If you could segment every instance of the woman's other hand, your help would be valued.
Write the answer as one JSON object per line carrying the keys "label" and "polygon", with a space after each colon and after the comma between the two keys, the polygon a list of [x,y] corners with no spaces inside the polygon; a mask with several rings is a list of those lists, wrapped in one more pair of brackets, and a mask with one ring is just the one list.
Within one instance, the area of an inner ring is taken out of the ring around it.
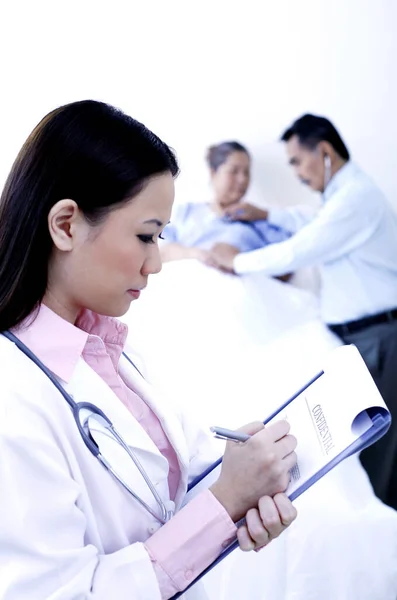
{"label": "woman's other hand", "polygon": [[247,203],[239,203],[229,207],[224,211],[227,217],[234,221],[246,221],[267,220],[268,216],[268,211]]}
{"label": "woman's other hand", "polygon": [[267,496],[260,498],[258,508],[250,509],[246,515],[246,523],[238,529],[237,536],[241,550],[245,551],[258,550],[269,544],[274,539],[280,535],[295,519],[297,515],[297,511],[285,494],[275,494],[274,498]]}
{"label": "woman's other hand", "polygon": [[239,430],[252,436],[244,443],[228,442],[223,459],[221,473],[218,480],[211,486],[210,490],[224,507],[234,522],[238,521],[251,509],[256,509],[262,496],[273,496],[286,490],[290,480],[290,471],[297,462],[295,451],[297,440],[289,434],[289,424],[285,421],[279,421],[266,427],[260,422],[249,425]]}

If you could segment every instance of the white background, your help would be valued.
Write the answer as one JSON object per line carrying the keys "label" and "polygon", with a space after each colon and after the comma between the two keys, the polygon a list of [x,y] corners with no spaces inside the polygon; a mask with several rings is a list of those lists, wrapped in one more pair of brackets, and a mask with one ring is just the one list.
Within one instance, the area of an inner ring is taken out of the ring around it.
{"label": "white background", "polygon": [[309,193],[296,181],[286,166],[282,145],[277,143],[278,136],[292,120],[307,111],[325,114],[339,127],[354,157],[377,181],[397,208],[397,117],[396,61],[397,57],[397,0],[205,0],[107,0],[50,0],[2,0],[0,8],[0,83],[0,179],[1,185],[19,148],[30,131],[42,116],[57,105],[83,98],[101,99],[117,105],[145,123],[176,149],[183,169],[178,185],[178,199],[208,199],[208,178],[203,159],[207,144],[235,138],[248,145],[255,158],[255,185],[251,193],[256,201],[291,203],[309,198]]}

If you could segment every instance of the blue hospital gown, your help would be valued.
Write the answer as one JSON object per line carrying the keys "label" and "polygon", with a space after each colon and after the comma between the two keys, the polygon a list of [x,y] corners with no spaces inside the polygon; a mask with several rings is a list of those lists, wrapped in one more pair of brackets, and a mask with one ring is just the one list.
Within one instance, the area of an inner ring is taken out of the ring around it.
{"label": "blue hospital gown", "polygon": [[231,221],[215,215],[208,204],[200,203],[187,203],[176,207],[172,216],[171,221],[166,227],[163,234],[164,243],[177,243],[187,247],[196,247],[208,250],[216,243],[225,243],[235,246],[242,252],[247,252],[261,248],[269,244],[286,240],[290,236],[288,232],[263,220],[252,222]]}

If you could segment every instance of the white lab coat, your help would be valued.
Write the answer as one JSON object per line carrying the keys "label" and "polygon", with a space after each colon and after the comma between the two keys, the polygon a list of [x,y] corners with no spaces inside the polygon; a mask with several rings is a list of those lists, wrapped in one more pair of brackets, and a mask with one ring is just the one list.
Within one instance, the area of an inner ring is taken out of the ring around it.
{"label": "white lab coat", "polygon": [[[68,600],[81,599],[104,600],[157,600],[161,597],[154,571],[143,543],[160,525],[139,505],[90,453],[81,438],[71,410],[63,397],[45,375],[16,346],[0,335],[0,362],[1,366],[0,393],[0,480],[1,500],[0,523],[0,600]],[[92,402],[103,410],[136,453],[164,501],[169,501],[168,482],[168,464],[144,430],[106,384],[83,360],[79,359],[70,382],[65,387],[77,402]],[[213,446],[209,438],[168,407],[128,362],[123,358],[120,363],[120,375],[149,405],[157,415],[177,454],[180,463],[181,477],[175,500],[177,510],[183,501],[189,477],[197,475],[213,458]],[[132,488],[157,511],[157,505],[132,461],[129,470]]]}

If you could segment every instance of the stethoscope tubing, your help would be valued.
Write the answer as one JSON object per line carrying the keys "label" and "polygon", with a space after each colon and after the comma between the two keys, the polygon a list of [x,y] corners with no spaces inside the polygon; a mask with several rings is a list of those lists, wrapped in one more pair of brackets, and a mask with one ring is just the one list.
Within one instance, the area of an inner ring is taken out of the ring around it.
{"label": "stethoscope tubing", "polygon": [[[55,376],[25,344],[9,331],[3,331],[2,335],[15,344],[50,380],[66,401],[72,410],[75,421],[83,441],[92,454],[104,467],[147,512],[162,524],[166,523],[172,515],[172,512],[167,510],[165,505],[134,451],[126,443],[104,412],[92,403],[84,402],[76,403],[72,396],[66,391]],[[141,498],[137,495],[123,478],[119,475],[106,458],[102,455],[98,446],[90,434],[86,432],[80,418],[80,414],[83,409],[103,418],[104,423],[104,427],[109,431],[108,436],[116,440],[119,445],[125,450],[135,465],[145,482],[153,496],[160,510],[160,516]],[[128,361],[138,372],[142,376],[137,367],[124,352],[123,355]]]}

